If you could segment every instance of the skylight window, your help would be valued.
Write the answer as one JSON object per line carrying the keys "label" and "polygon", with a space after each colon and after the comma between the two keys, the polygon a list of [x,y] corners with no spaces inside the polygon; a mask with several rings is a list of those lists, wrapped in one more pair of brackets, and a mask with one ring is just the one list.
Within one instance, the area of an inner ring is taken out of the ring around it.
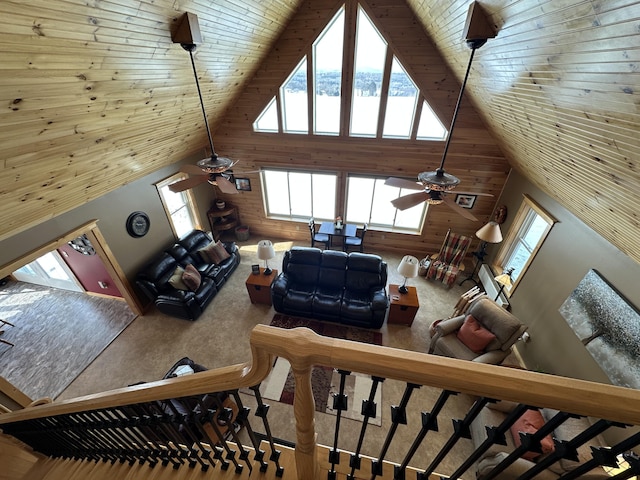
{"label": "skylight window", "polygon": [[[358,5],[357,13],[342,6],[313,43],[310,53],[304,56],[253,124],[254,131],[276,133],[327,135],[348,135],[356,137],[397,138],[441,141],[446,137],[447,131],[424,99],[416,84],[393,51],[393,45],[389,44],[362,7]],[[348,80],[352,80],[353,88],[346,92],[341,89]],[[353,72],[353,79],[344,78],[344,72]],[[348,46],[353,52],[352,57],[344,54]],[[344,39],[351,38],[354,44],[344,45]],[[349,116],[344,114],[346,108],[350,108]],[[346,64],[353,57],[353,65]]]}

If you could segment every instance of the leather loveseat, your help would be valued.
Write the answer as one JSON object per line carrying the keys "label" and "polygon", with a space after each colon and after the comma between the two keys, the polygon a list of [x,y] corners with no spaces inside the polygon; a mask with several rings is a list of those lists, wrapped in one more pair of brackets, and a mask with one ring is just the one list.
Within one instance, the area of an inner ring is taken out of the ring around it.
{"label": "leather loveseat", "polygon": [[380,328],[384,322],[389,305],[389,299],[386,291],[387,275],[387,264],[377,255],[354,252],[348,254],[344,252],[306,247],[294,247],[284,254],[282,271],[271,285],[272,304],[277,312],[326,320],[359,327],[372,328]]}
{"label": "leather loveseat", "polygon": [[[240,256],[238,248],[234,242],[223,243],[225,249],[230,257],[218,263],[206,262],[198,251],[209,246],[213,242],[208,234],[200,230],[193,230],[168,249],[164,251],[140,271],[136,278],[136,284],[146,297],[154,303],[159,311],[168,315],[189,320],[194,320],[198,318],[217,293],[231,273],[235,270],[240,262]],[[195,291],[179,289],[171,284],[170,280],[176,271],[177,267],[185,267],[191,263],[199,272],[201,280],[199,287]]]}

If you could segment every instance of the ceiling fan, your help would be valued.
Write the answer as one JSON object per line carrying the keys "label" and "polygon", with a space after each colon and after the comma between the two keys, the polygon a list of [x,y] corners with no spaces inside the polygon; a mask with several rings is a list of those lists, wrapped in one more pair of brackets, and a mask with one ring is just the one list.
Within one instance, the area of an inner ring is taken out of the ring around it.
{"label": "ceiling fan", "polygon": [[[417,177],[418,182],[394,177],[389,178],[385,181],[385,185],[414,190],[421,190],[419,192],[400,197],[391,202],[398,210],[404,210],[424,202],[435,205],[444,203],[462,216],[470,220],[478,221],[467,209],[462,208],[446,195],[460,183],[460,179],[444,171],[444,164],[454,129],[456,120],[476,49],[485,44],[488,38],[492,38],[497,35],[487,20],[484,12],[478,2],[473,2],[469,8],[463,35],[467,45],[471,50],[470,58],[455,108],[439,169],[432,171],[420,172]],[[457,193],[484,196],[492,196],[494,195],[474,192],[463,192],[457,191]]]}
{"label": "ceiling fan", "polygon": [[223,193],[232,194],[238,193],[234,184],[230,181],[231,175],[224,173],[238,162],[225,157],[218,156],[215,151],[201,92],[193,54],[198,44],[202,42],[197,15],[185,12],[178,27],[172,36],[172,41],[181,45],[183,49],[189,52],[203,115],[211,153],[211,157],[202,159],[195,165],[183,165],[179,171],[193,175],[188,178],[169,185],[169,189],[174,192],[180,192],[194,187],[202,183],[207,182],[218,187]]}

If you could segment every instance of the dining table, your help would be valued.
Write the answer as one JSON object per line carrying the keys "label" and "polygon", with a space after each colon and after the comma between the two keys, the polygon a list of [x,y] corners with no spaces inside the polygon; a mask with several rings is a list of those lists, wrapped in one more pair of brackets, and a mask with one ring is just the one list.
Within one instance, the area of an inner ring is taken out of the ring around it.
{"label": "dining table", "polygon": [[330,239],[330,246],[333,246],[333,237],[342,237],[343,243],[345,237],[355,237],[357,230],[357,225],[353,224],[344,223],[340,229],[336,228],[335,223],[331,222],[322,222],[320,227],[317,233],[329,235]]}

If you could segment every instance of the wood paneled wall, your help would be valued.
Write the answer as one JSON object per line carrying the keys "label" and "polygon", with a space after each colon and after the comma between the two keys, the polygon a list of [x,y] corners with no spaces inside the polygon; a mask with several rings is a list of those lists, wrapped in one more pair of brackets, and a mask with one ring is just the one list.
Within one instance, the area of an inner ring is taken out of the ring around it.
{"label": "wood paneled wall", "polygon": [[[640,264],[640,138],[640,50],[638,46],[638,25],[640,18],[640,1],[618,1],[542,0],[536,2],[481,1],[499,35],[482,49],[469,82],[468,93],[497,139],[512,165],[543,190],[619,249]],[[469,1],[431,2],[406,0],[460,79],[465,74],[464,46],[458,41]]]}
{"label": "wood paneled wall", "polygon": [[[415,178],[419,172],[436,169],[440,163],[445,142],[437,142],[282,134],[254,133],[252,124],[334,14],[342,2],[335,0],[316,0],[305,2],[232,109],[216,133],[216,142],[225,154],[241,161],[236,168],[236,175],[264,167],[280,167],[337,172],[344,181],[347,173],[357,173]],[[445,165],[447,171],[459,177],[462,182],[459,189],[492,194],[496,197],[479,197],[472,212],[480,221],[471,223],[444,205],[430,206],[422,236],[369,231],[365,242],[369,251],[390,250],[414,254],[421,258],[429,253],[437,252],[448,229],[471,235],[489,219],[510,169],[505,158],[469,102],[465,101],[460,112]],[[460,86],[403,0],[386,0],[365,4],[374,21],[386,37],[399,58],[435,110],[448,114],[440,117],[448,127]],[[246,175],[252,180],[252,191],[224,198],[239,205],[242,222],[250,226],[252,233],[267,237],[304,239],[310,237],[306,225],[265,218],[259,174]]]}
{"label": "wood paneled wall", "polygon": [[0,239],[59,215],[158,169],[177,162],[206,145],[207,139],[188,53],[171,41],[171,30],[182,13],[188,11],[199,15],[204,44],[198,47],[196,59],[204,98],[211,125],[215,126],[226,108],[241,92],[246,79],[251,77],[264,53],[269,50],[295,8],[294,1],[264,0],[247,2],[192,0],[176,2],[169,0],[29,0],[0,2],[0,94],[5,107],[0,113]]}

